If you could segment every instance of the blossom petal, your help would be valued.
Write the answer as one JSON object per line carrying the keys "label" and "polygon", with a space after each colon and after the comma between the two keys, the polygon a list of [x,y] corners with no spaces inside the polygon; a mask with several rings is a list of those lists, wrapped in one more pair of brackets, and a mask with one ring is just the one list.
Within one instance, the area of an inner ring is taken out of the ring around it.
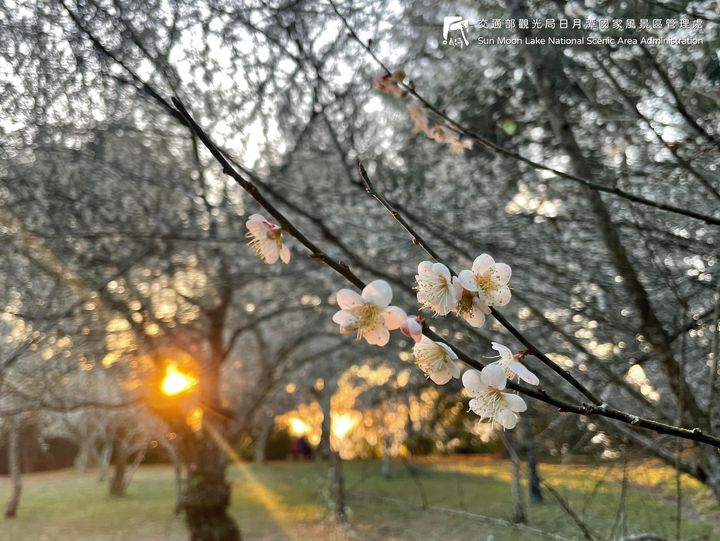
{"label": "blossom petal", "polygon": [[424,274],[428,274],[432,273],[433,262],[429,261],[422,261],[418,266],[418,274],[422,275]]}
{"label": "blossom petal", "polygon": [[363,336],[368,343],[372,345],[385,346],[389,341],[390,334],[387,328],[384,325],[380,324],[372,327],[363,329]]}
{"label": "blossom petal", "polygon": [[274,240],[270,240],[267,242],[263,242],[261,246],[261,251],[265,264],[273,264],[278,261],[279,256],[279,252],[275,243]]}
{"label": "blossom petal", "polygon": [[482,254],[475,259],[472,266],[472,270],[473,274],[478,275],[482,275],[488,272],[495,263],[494,259],[490,255],[486,254]]}
{"label": "blossom petal", "polygon": [[265,236],[269,228],[269,224],[263,216],[259,214],[252,214],[246,222],[246,228],[254,235],[261,236]]}
{"label": "blossom petal", "polygon": [[481,311],[484,315],[488,315],[491,313],[490,309],[485,300],[479,297],[473,298],[473,307],[476,309]]}
{"label": "blossom petal", "polygon": [[487,391],[487,385],[483,382],[480,371],[473,369],[468,369],[462,376],[462,382],[464,387],[473,395],[481,395]]}
{"label": "blossom petal", "polygon": [[390,306],[381,313],[386,327],[390,330],[398,329],[404,324],[407,319],[406,313],[400,308],[396,306]]}
{"label": "blossom petal", "polygon": [[480,410],[483,406],[481,401],[477,399],[471,399],[468,405],[470,410],[472,411],[483,419],[486,417],[484,410]]}
{"label": "blossom petal", "polygon": [[443,264],[438,262],[432,265],[432,272],[441,276],[450,284],[452,278],[448,267]]}
{"label": "blossom petal", "polygon": [[341,310],[333,314],[332,321],[342,327],[349,327],[357,325],[357,319],[355,315],[351,312],[346,310]]}
{"label": "blossom petal", "polygon": [[497,282],[501,285],[507,285],[512,275],[512,271],[510,266],[504,263],[496,263],[494,269]]}
{"label": "blossom petal", "polygon": [[449,382],[453,378],[451,371],[446,367],[442,368],[442,369],[432,372],[428,374],[431,380],[435,383],[439,385],[443,385]]}
{"label": "blossom petal", "polygon": [[498,389],[504,389],[507,381],[507,377],[502,367],[497,363],[491,363],[483,368],[481,372],[482,381],[489,386]]}
{"label": "blossom petal", "polygon": [[457,360],[458,358],[456,354],[451,347],[444,343],[440,342],[435,342],[436,345],[444,349],[447,353],[449,358],[453,360]]}
{"label": "blossom petal", "polygon": [[468,270],[462,270],[458,276],[458,281],[463,288],[469,291],[473,292],[477,292],[478,288],[477,284],[475,280],[475,276],[472,271]]}
{"label": "blossom petal", "polygon": [[291,255],[290,251],[287,246],[283,244],[281,248],[279,253],[281,261],[286,264],[290,263]]}
{"label": "blossom petal", "polygon": [[440,300],[439,304],[433,305],[432,309],[440,316],[445,316],[457,307],[457,299],[454,293],[454,291],[448,290],[448,294],[443,295]]}
{"label": "blossom petal", "polygon": [[390,303],[392,299],[392,290],[389,284],[383,280],[374,280],[365,286],[361,295],[363,299],[381,307],[387,307]]}
{"label": "blossom petal", "polygon": [[509,366],[510,370],[524,381],[531,385],[539,385],[539,378],[524,365],[521,362],[514,361]]}
{"label": "blossom petal", "polygon": [[510,289],[506,286],[501,286],[496,290],[492,292],[490,296],[491,300],[494,305],[503,306],[507,305],[511,298],[511,294]]}
{"label": "blossom petal", "polygon": [[502,360],[511,360],[513,356],[512,352],[509,348],[504,345],[497,342],[491,342],[492,349],[498,352]]}
{"label": "blossom petal", "polygon": [[478,328],[483,327],[485,320],[485,315],[479,310],[474,309],[468,311],[463,314],[463,317],[466,322],[473,327]]}
{"label": "blossom petal", "polygon": [[340,308],[344,310],[351,310],[358,307],[364,303],[363,298],[356,292],[352,290],[343,288],[339,290],[336,295],[336,300]]}
{"label": "blossom petal", "polygon": [[513,429],[517,424],[518,420],[518,416],[509,409],[507,408],[503,408],[497,413],[496,420],[506,429]]}
{"label": "blossom petal", "polygon": [[461,369],[458,363],[455,362],[451,360],[452,361],[448,361],[448,368],[453,378],[457,379],[460,377],[461,373]]}
{"label": "blossom petal", "polygon": [[455,294],[457,300],[460,301],[465,291],[465,289],[460,282],[458,277],[454,276],[453,278],[452,276],[452,284]]}
{"label": "blossom petal", "polygon": [[518,395],[510,393],[503,393],[503,399],[507,402],[508,408],[514,412],[523,412],[527,410],[527,405],[522,397]]}
{"label": "blossom petal", "polygon": [[404,335],[413,339],[417,343],[422,339],[423,335],[423,328],[421,323],[417,316],[409,316],[403,324],[401,325],[400,330]]}

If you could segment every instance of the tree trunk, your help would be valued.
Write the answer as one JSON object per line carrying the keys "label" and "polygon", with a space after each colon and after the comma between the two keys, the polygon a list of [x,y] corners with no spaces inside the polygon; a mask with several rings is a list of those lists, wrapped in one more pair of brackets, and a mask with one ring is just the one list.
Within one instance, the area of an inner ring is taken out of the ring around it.
{"label": "tree trunk", "polygon": [[182,435],[181,450],[187,469],[187,480],[181,500],[181,506],[185,513],[186,523],[190,531],[190,541],[240,541],[241,537],[240,532],[234,520],[227,512],[230,503],[231,487],[226,480],[227,460],[210,438],[194,434],[188,430]]}
{"label": "tree trunk", "polygon": [[521,471],[520,458],[512,443],[510,433],[500,432],[501,438],[511,460],[512,468],[512,489],[513,511],[512,522],[520,524],[527,524],[527,513],[521,483],[521,479],[522,475]]}
{"label": "tree trunk", "polygon": [[175,485],[175,497],[173,507],[173,513],[179,515],[182,511],[183,482],[182,469],[182,464],[177,450],[175,446],[165,439],[161,439],[161,444],[166,451],[173,465]]}
{"label": "tree trunk", "polygon": [[109,475],[111,456],[112,458],[113,443],[111,438],[103,443],[102,450],[101,449],[99,464],[98,481],[102,483],[106,481]]}
{"label": "tree trunk", "polygon": [[145,456],[147,451],[147,447],[143,447],[137,451],[128,472],[125,477],[125,484],[124,489],[126,492],[131,482],[133,477],[139,468]]}
{"label": "tree trunk", "polygon": [[[622,282],[640,320],[640,330],[655,351],[670,388],[684,417],[682,423],[698,423],[704,416],[687,381],[682,376],[680,366],[674,355],[669,337],[656,314],[648,293],[643,284],[623,243],[600,193],[586,186],[585,191],[590,208],[595,217],[602,240],[619,275],[623,278]],[[547,67],[548,61],[539,57],[537,48],[528,47],[523,49],[524,57],[536,90],[545,108],[547,119],[561,148],[569,157],[572,171],[582,178],[593,179],[593,168],[584,155],[570,124],[565,106],[557,98],[556,86],[564,83],[558,80],[557,74],[549,75]],[[514,17],[528,17],[524,0],[510,0]],[[521,35],[528,36],[530,30],[519,30]]]}
{"label": "tree trunk", "polygon": [[116,452],[116,460],[112,478],[111,479],[109,485],[109,495],[115,497],[121,497],[125,495],[126,484],[125,477],[127,468],[128,454],[128,450],[126,444],[121,441],[115,446]]}
{"label": "tree trunk", "polygon": [[528,488],[530,501],[534,503],[539,503],[543,501],[543,497],[537,463],[535,438],[533,433],[531,409],[531,404],[528,404],[528,408],[525,414],[521,416],[519,427],[519,435],[522,441],[522,446],[525,452],[528,471]]}
{"label": "tree trunk", "polygon": [[88,466],[90,458],[90,445],[89,441],[84,438],[81,441],[79,449],[75,459],[75,466],[79,474],[83,475],[87,473]]}
{"label": "tree trunk", "polygon": [[268,440],[274,426],[274,417],[270,414],[264,421],[257,439],[256,439],[254,447],[254,459],[256,464],[265,464],[266,460],[266,449]]}
{"label": "tree trunk", "polygon": [[323,418],[321,426],[321,435],[320,442],[318,446],[318,458],[331,458],[332,451],[331,448],[331,432],[332,428],[331,419],[331,403],[332,393],[326,388],[325,393],[318,398],[318,401],[323,414]]}
{"label": "tree trunk", "polygon": [[20,458],[20,428],[19,417],[16,415],[11,418],[8,446],[8,462],[9,472],[12,488],[10,499],[8,501],[4,514],[5,518],[14,518],[16,517],[22,491],[21,469]]}
{"label": "tree trunk", "polygon": [[[180,421],[181,426],[176,431],[180,439],[180,455],[187,472],[187,480],[183,494],[182,503],[191,541],[240,541],[241,535],[237,524],[228,511],[231,495],[231,486],[226,477],[228,458],[220,445],[209,436],[208,430],[216,431],[218,437],[222,438],[226,428],[226,423],[206,416],[204,420],[204,430],[196,433],[191,431],[184,421]],[[209,337],[211,355],[205,358],[201,364],[200,385],[200,399],[207,411],[224,412],[220,401],[221,391],[220,387],[222,364],[225,355],[222,335],[227,309],[231,294],[227,289],[221,296],[222,300],[221,304],[209,314],[211,333]]]}
{"label": "tree trunk", "polygon": [[331,450],[330,457],[329,479],[330,497],[330,504],[333,510],[338,523],[343,524],[347,522],[347,518],[345,504],[344,479],[342,471],[342,460],[337,452]]}
{"label": "tree trunk", "polygon": [[329,460],[329,494],[328,503],[334,513],[337,522],[344,525],[347,521],[345,505],[344,482],[342,470],[342,461],[338,453],[332,449],[331,437],[332,429],[332,413],[331,409],[333,392],[337,384],[326,384],[322,393],[314,392],[315,396],[320,406],[323,416],[321,427],[321,436],[316,457]]}
{"label": "tree trunk", "polygon": [[391,477],[391,458],[389,453],[391,444],[391,435],[387,432],[383,437],[383,441],[382,472],[382,477],[388,481]]}
{"label": "tree trunk", "polygon": [[[610,257],[619,275],[638,316],[640,325],[639,331],[644,335],[656,354],[659,365],[675,398],[678,411],[682,413],[681,425],[708,426],[707,412],[701,408],[691,385],[683,376],[682,368],[673,351],[670,337],[656,314],[649,295],[640,278],[613,222],[612,217],[599,192],[586,187],[586,193],[590,209],[595,216],[601,236]],[[576,175],[593,180],[593,167],[585,157],[570,124],[565,106],[557,98],[555,87],[565,83],[557,73],[549,74],[547,68],[549,61],[540,57],[538,48],[528,47],[522,50],[535,87],[547,114],[547,119],[561,148],[569,157],[572,170]],[[696,478],[710,487],[716,498],[720,502],[720,456],[717,449],[700,446],[700,468],[691,467]],[[508,0],[514,16],[521,18],[528,17],[524,0]],[[655,452],[669,464],[674,465],[675,459],[671,454]],[[530,30],[520,30],[521,35],[526,35]],[[633,433],[632,439],[639,438]]]}

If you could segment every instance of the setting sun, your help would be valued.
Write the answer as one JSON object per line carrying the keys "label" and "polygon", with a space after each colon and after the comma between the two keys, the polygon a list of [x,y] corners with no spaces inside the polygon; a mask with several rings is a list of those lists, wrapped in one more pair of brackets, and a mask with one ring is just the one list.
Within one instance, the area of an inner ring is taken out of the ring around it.
{"label": "setting sun", "polygon": [[170,363],[166,369],[166,374],[160,387],[164,395],[171,396],[177,395],[188,390],[197,384],[197,378],[179,371],[175,363]]}

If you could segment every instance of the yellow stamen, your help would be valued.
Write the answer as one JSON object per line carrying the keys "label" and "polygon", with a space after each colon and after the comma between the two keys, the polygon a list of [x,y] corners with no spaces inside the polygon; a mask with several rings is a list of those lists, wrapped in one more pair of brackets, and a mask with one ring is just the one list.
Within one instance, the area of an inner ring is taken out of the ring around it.
{"label": "yellow stamen", "polygon": [[366,303],[359,309],[358,318],[357,340],[360,340],[367,329],[372,328],[379,324],[381,321],[381,309],[373,303]]}

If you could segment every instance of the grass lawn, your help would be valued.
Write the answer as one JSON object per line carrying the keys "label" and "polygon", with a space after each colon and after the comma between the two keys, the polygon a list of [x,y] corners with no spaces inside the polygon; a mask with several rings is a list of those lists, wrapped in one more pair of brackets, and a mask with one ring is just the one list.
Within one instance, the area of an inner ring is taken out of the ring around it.
{"label": "grass lawn", "polygon": [[[469,513],[508,519],[511,512],[508,462],[479,457],[414,462],[415,477],[402,462],[393,464],[393,479],[382,479],[378,462],[354,462],[345,464],[346,488],[356,496],[349,499],[351,529],[342,531],[332,525],[325,507],[326,466],[321,463],[274,463],[261,467],[249,464],[233,468],[234,493],[232,511],[241,526],[245,540],[327,540],[364,539],[381,541],[402,540],[462,540],[525,541],[545,539],[534,531],[517,529],[476,518],[451,515],[444,511],[403,504],[394,500],[421,503],[418,481],[424,489],[429,506],[463,510]],[[80,476],[73,471],[26,475],[18,519],[0,521],[0,541],[129,541],[186,540],[182,519],[172,515],[173,481],[170,467],[149,466],[139,469],[125,498],[110,499],[105,485],[99,484],[92,475]],[[622,465],[596,468],[567,465],[541,465],[541,472],[598,535],[598,540],[608,540],[619,511]],[[672,470],[651,463],[630,467],[625,516],[626,533],[654,532],[668,539],[675,539],[674,479]],[[720,533],[713,529],[720,521],[719,510],[702,489],[688,479],[683,481],[682,539],[702,536],[709,540],[720,540]],[[546,502],[529,506],[530,526],[571,539],[583,539],[582,535],[551,495],[546,494]],[[0,480],[0,500],[5,501],[9,490],[7,478]],[[618,526],[612,539],[620,539]]]}

